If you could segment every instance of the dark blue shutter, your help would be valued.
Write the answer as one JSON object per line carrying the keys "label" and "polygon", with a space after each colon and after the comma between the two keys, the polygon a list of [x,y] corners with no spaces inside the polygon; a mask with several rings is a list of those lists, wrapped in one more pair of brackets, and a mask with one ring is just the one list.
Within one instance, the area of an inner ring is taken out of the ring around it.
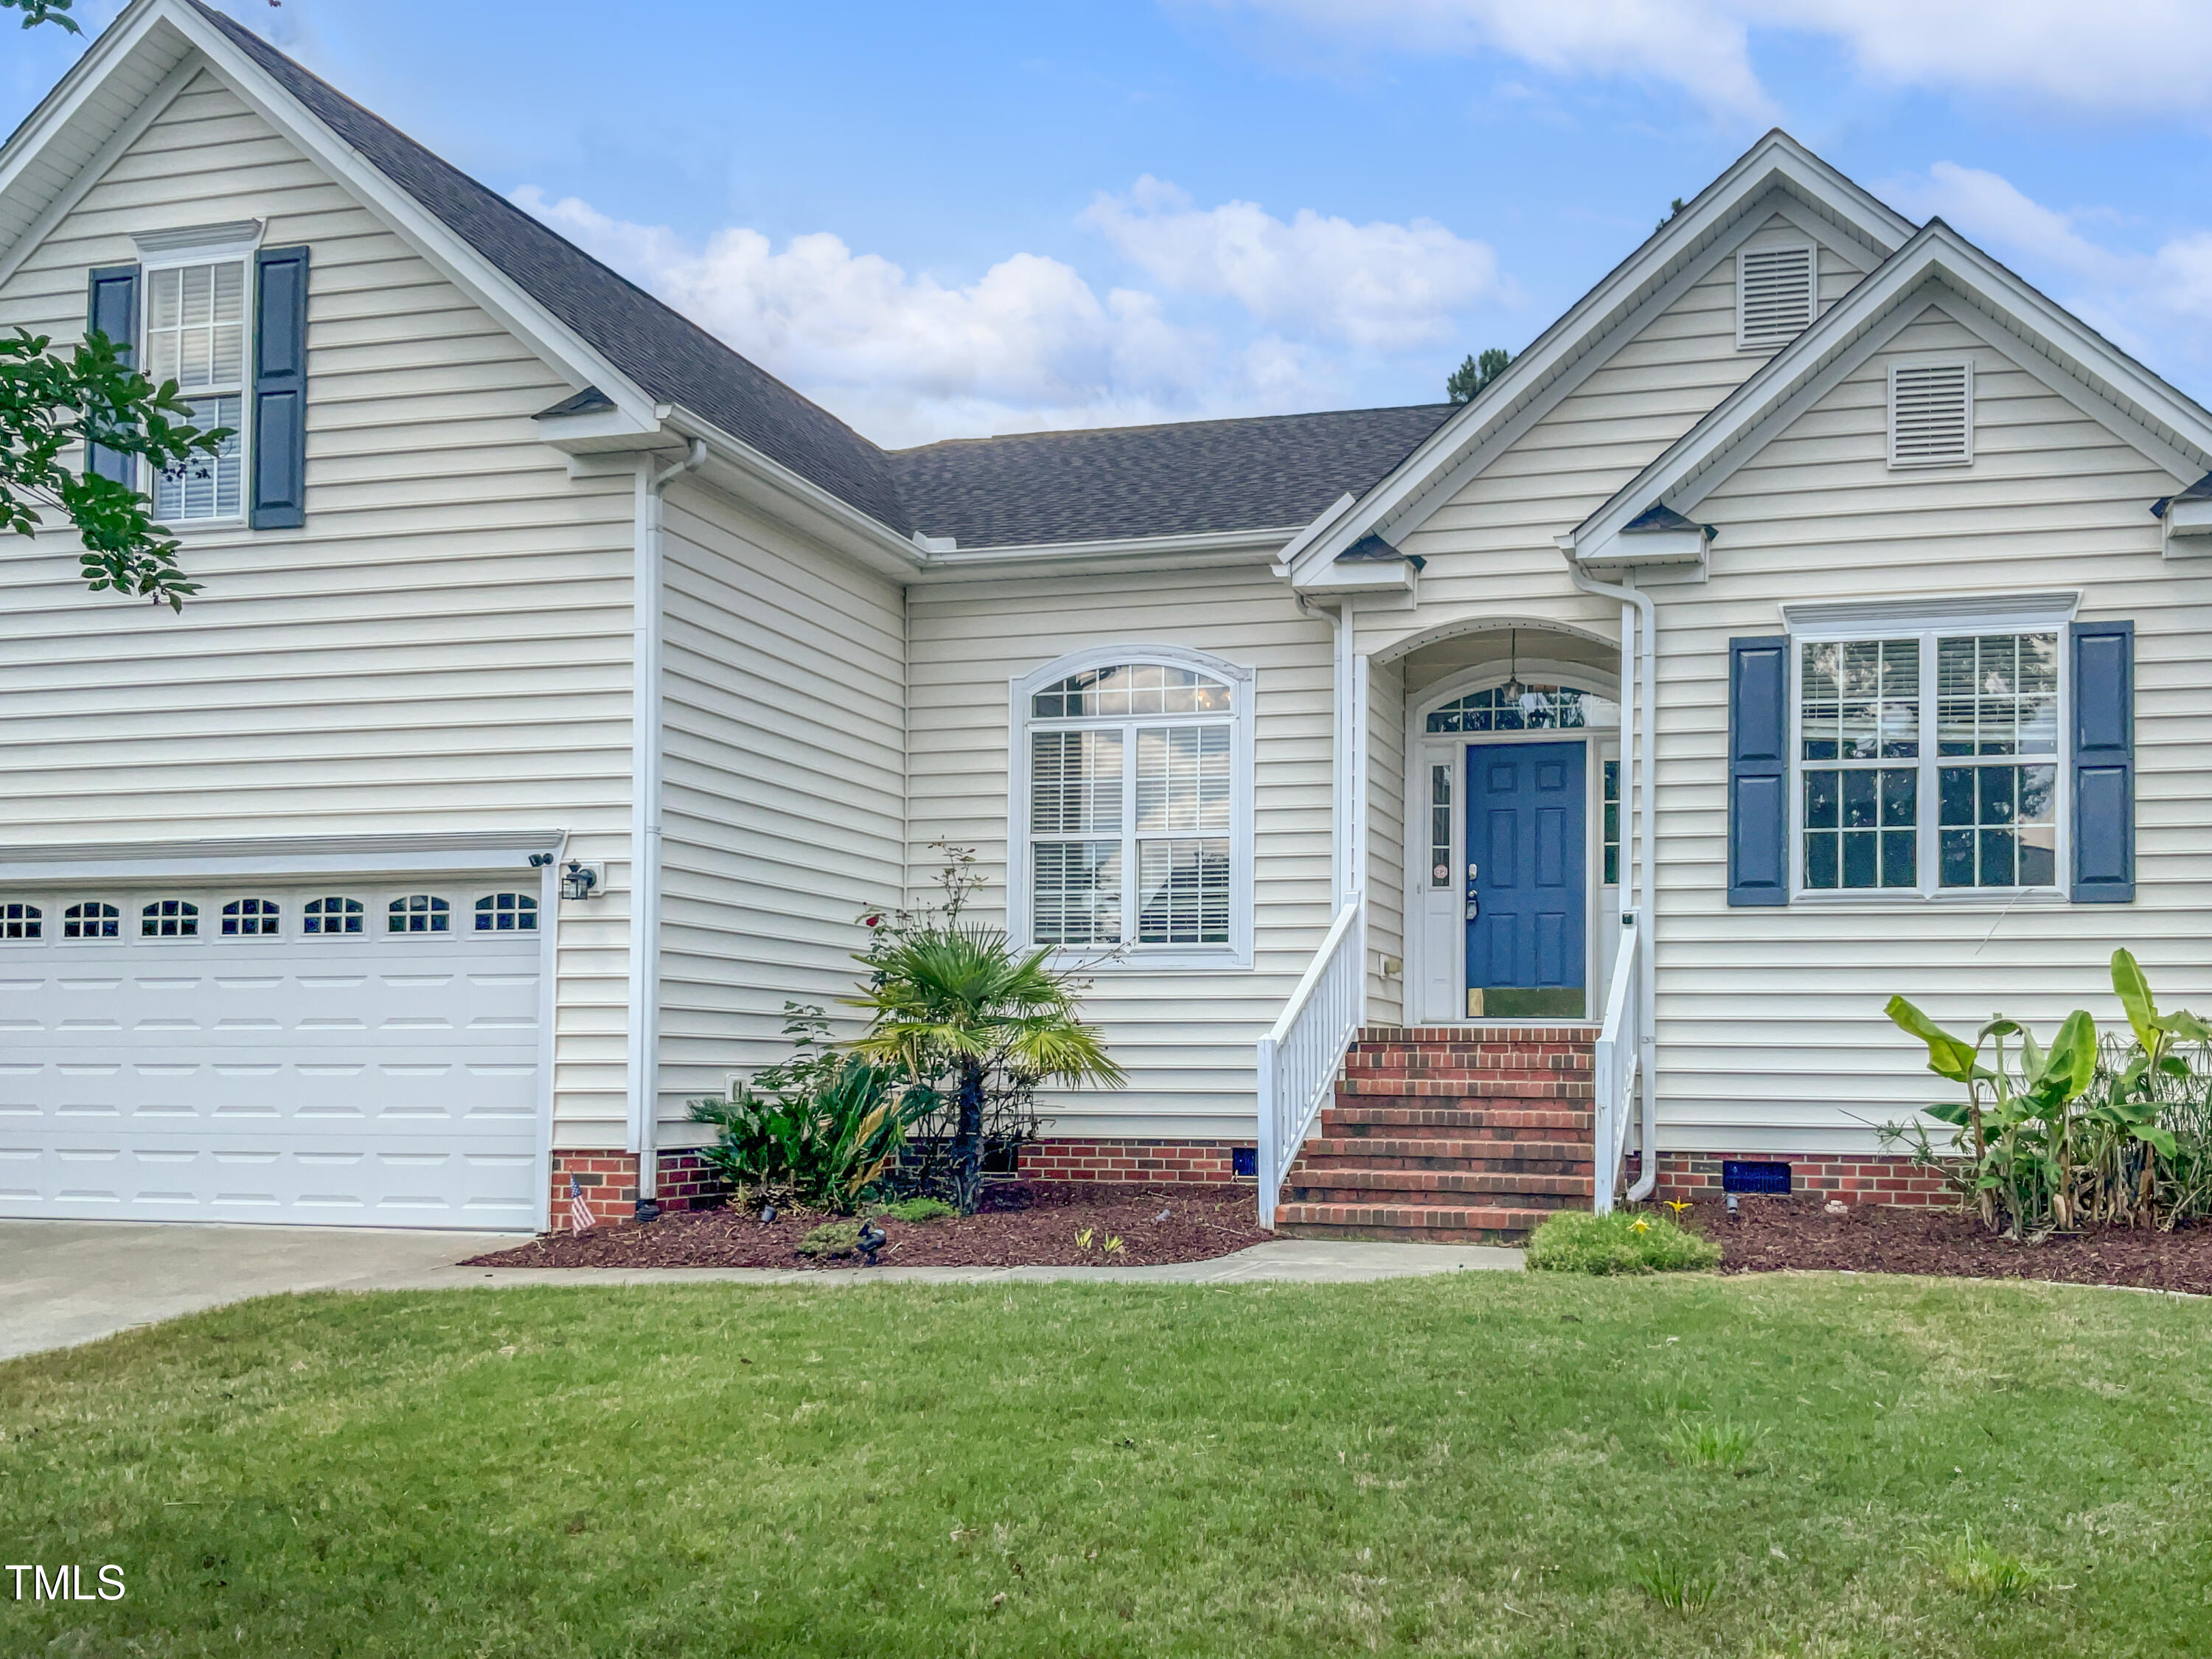
{"label": "dark blue shutter", "polygon": [[309,255],[307,246],[260,250],[257,264],[257,294],[251,453],[252,473],[250,521],[254,528],[292,528],[304,525],[304,456],[306,429],[306,318]]}
{"label": "dark blue shutter", "polygon": [[2082,902],[2131,902],[2135,896],[2133,786],[2133,624],[2130,621],[2072,624],[2069,629],[2072,716],[2072,899]]}
{"label": "dark blue shutter", "polygon": [[1729,903],[1732,906],[1780,906],[1788,903],[1789,641],[1784,635],[1732,639],[1729,642]]}
{"label": "dark blue shutter", "polygon": [[[104,333],[117,346],[121,362],[128,368],[135,362],[140,270],[134,265],[94,269],[90,273],[87,331]],[[88,444],[85,471],[131,487],[137,483],[137,456]]]}

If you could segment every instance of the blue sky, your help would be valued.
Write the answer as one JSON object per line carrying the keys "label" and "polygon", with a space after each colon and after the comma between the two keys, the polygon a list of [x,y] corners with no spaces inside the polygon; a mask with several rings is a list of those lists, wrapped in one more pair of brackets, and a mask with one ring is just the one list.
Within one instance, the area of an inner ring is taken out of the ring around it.
{"label": "blue sky", "polygon": [[[231,10],[343,89],[571,235],[884,443],[1017,429],[1431,400],[1464,353],[1523,344],[1769,125],[1778,123],[1917,220],[1936,211],[2199,398],[2212,398],[2212,81],[2179,67],[2212,62],[2212,3],[2179,0],[1176,0],[1020,5],[592,3],[574,0],[226,0]],[[20,119],[82,47],[52,30],[0,33],[0,122]],[[88,27],[115,15],[118,0],[77,0]]]}

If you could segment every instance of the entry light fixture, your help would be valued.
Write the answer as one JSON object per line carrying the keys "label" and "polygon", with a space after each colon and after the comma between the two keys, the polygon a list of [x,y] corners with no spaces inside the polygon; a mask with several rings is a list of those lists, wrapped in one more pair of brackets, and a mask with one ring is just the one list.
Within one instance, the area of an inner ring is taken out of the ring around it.
{"label": "entry light fixture", "polygon": [[1517,630],[1509,630],[1509,679],[1498,690],[1498,701],[1503,705],[1517,708],[1526,720],[1547,707],[1547,700],[1541,692],[1519,680],[1517,673]]}
{"label": "entry light fixture", "polygon": [[562,898],[569,900],[584,900],[592,897],[599,887],[599,875],[592,868],[572,860],[566,866],[561,877],[561,891]]}

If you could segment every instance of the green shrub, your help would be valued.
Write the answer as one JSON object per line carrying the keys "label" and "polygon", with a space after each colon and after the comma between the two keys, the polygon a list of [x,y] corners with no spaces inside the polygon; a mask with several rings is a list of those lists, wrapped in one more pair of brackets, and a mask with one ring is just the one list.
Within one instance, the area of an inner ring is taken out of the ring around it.
{"label": "green shrub", "polygon": [[1534,1231],[1527,1248],[1526,1266],[1532,1269],[1609,1274],[1706,1270],[1718,1265],[1722,1254],[1720,1247],[1683,1228],[1671,1218],[1618,1210],[1602,1216],[1583,1212],[1559,1212],[1549,1218]]}
{"label": "green shrub", "polygon": [[877,1214],[909,1224],[927,1223],[958,1214],[956,1207],[941,1200],[927,1197],[913,1197],[882,1206],[876,1211]]}
{"label": "green shrub", "polygon": [[799,1203],[847,1213],[896,1163],[909,1124],[890,1070],[832,1048],[820,1010],[789,1005],[786,1032],[795,1039],[793,1060],[763,1070],[750,1085],[738,1085],[728,1100],[696,1100],[691,1104],[692,1119],[716,1126],[717,1139],[700,1151],[702,1159],[744,1197],[766,1191],[788,1191]]}
{"label": "green shrub", "polygon": [[799,1255],[816,1258],[842,1258],[857,1254],[861,1224],[859,1221],[841,1221],[820,1224],[805,1234],[797,1248]]}

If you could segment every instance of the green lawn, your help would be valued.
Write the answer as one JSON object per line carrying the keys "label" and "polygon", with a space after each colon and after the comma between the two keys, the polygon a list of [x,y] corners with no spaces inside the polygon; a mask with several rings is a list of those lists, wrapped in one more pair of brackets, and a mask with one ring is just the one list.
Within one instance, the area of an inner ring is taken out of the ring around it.
{"label": "green lawn", "polygon": [[122,1565],[130,1589],[121,1603],[0,1602],[0,1653],[9,1655],[2175,1655],[2212,1651],[2212,1304],[2086,1289],[1825,1277],[1620,1280],[1474,1273],[1370,1286],[529,1290],[267,1300],[0,1369],[0,1546],[17,1562]]}

